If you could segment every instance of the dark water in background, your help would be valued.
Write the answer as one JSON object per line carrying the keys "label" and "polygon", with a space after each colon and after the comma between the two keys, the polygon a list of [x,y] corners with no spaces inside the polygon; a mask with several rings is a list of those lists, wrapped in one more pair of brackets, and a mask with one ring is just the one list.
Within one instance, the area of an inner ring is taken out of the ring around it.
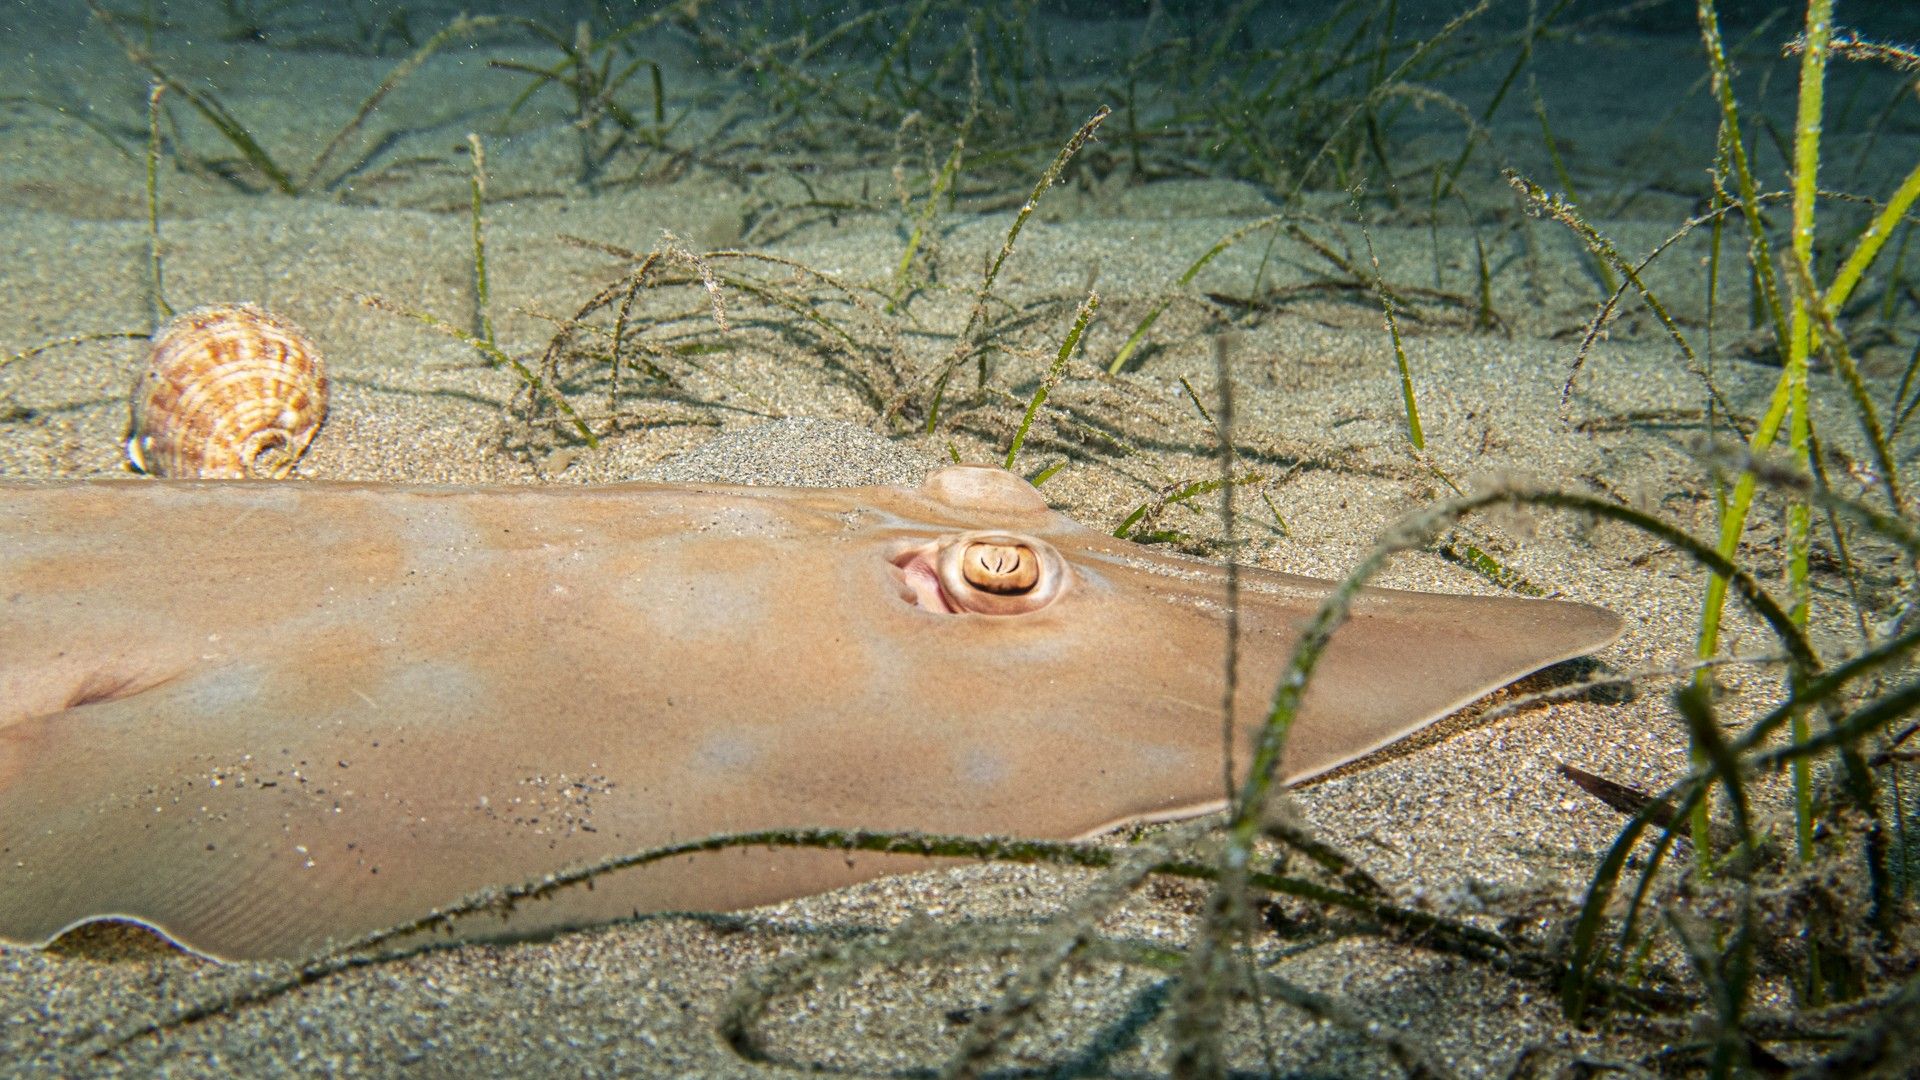
{"label": "dark water in background", "polygon": [[[1489,0],[1477,10],[1456,0],[1202,0],[1098,3],[1091,0],[912,0],[896,4],[709,0],[460,4],[441,0],[59,0],[0,0],[0,44],[11,76],[0,96],[0,131],[64,126],[62,138],[139,163],[147,147],[147,87],[165,84],[158,131],[163,168],[188,172],[223,197],[289,194],[349,204],[464,211],[466,131],[483,132],[503,187],[563,202],[625,188],[665,186],[700,170],[749,192],[770,175],[798,184],[819,215],[879,214],[911,225],[914,201],[938,191],[950,213],[1004,213],[1098,108],[1112,111],[1060,175],[1091,190],[1100,210],[1166,181],[1229,180],[1242,186],[1182,189],[1194,216],[1247,217],[1304,207],[1324,217],[1435,226],[1512,221],[1520,205],[1501,172],[1512,168],[1601,221],[1638,221],[1670,230],[1711,203],[1718,117],[1692,0],[1600,5],[1582,0]],[[1823,277],[1911,165],[1920,100],[1899,64],[1837,56],[1827,78],[1821,233],[1814,263]],[[1756,182],[1763,192],[1786,189],[1799,59],[1789,50],[1803,14],[1794,4],[1728,0],[1719,7]],[[141,195],[121,179],[104,195],[79,154],[67,173],[57,153],[0,191],[0,201],[85,218],[142,218]],[[1899,44],[1920,38],[1920,3],[1840,3],[1838,38]],[[738,233],[693,239],[750,245],[779,239],[762,206]],[[865,170],[879,177],[855,194],[814,189],[808,178]],[[1915,303],[1885,303],[1897,320],[1913,318]]]}
{"label": "dark water in background", "polygon": [[[15,56],[3,103],[10,110],[54,108],[77,115],[125,149],[137,149],[145,128],[139,102],[83,84],[48,47],[106,39],[98,14],[115,22],[127,48],[141,50],[245,133],[248,86],[180,58],[213,48],[248,56],[255,73],[288,55],[404,59],[465,12],[498,21],[439,44],[437,61],[483,49],[490,63],[469,65],[476,88],[518,87],[572,104],[584,147],[581,179],[606,181],[640,145],[671,145],[676,116],[707,107],[757,108],[770,123],[759,132],[770,150],[806,149],[887,164],[897,159],[901,121],[913,113],[937,142],[966,125],[973,162],[1013,158],[1028,172],[1098,104],[1115,108],[1099,142],[1124,153],[1135,180],[1207,175],[1250,180],[1280,201],[1296,190],[1409,187],[1421,171],[1400,149],[1414,135],[1451,137],[1469,159],[1452,177],[1492,174],[1511,151],[1470,149],[1467,116],[1495,133],[1510,125],[1530,132],[1532,87],[1570,139],[1591,138],[1597,127],[1618,141],[1636,119],[1702,148],[1693,172],[1708,166],[1715,119],[1701,85],[1704,67],[1650,74],[1636,62],[1636,37],[1699,41],[1692,0],[1616,4],[1499,0],[1449,34],[1445,28],[1469,6],[1456,0],[1166,0],[1017,0],[862,3],[695,0],[671,5],[610,0],[472,5],[435,0],[99,0],[3,0],[0,33]],[[1796,5],[1766,0],[1724,0],[1720,19],[1757,121],[1750,132],[1763,159],[1791,122],[1792,60],[1780,54],[1802,15]],[[1828,126],[1835,133],[1913,131],[1920,108],[1891,71],[1875,64],[1834,64]],[[1837,22],[1872,40],[1909,41],[1920,34],[1920,3],[1840,3]],[[275,93],[338,97],[342,88],[321,64],[287,65]],[[275,187],[257,162],[222,163],[240,188]],[[1345,113],[1385,85],[1421,87],[1443,96],[1381,95],[1354,120]],[[202,126],[209,118],[186,115],[189,98],[175,89],[169,123]],[[1449,126],[1433,115],[1449,108],[1462,118]],[[362,167],[380,167],[378,147]],[[584,70],[569,57],[584,48]]]}
{"label": "dark water in background", "polygon": [[[1441,228],[1496,223],[1507,234],[1524,209],[1502,170],[1523,175],[1621,237],[1620,222],[1662,230],[1622,243],[1639,252],[1712,204],[1718,115],[1692,1],[1488,0],[1476,9],[1454,0],[1204,0],[1098,3],[1087,0],[910,0],[896,4],[758,0],[588,1],[467,5],[446,0],[59,0],[0,0],[0,45],[10,77],[0,96],[0,138],[34,130],[45,160],[1,163],[0,202],[87,220],[142,221],[149,87],[163,87],[157,125],[162,190],[179,189],[167,215],[197,199],[284,195],[363,206],[466,212],[466,132],[482,132],[500,189],[561,204],[706,175],[741,192],[740,222],[689,231],[699,247],[778,245],[784,214],[832,227],[850,214],[896,222],[903,247],[920,211],[1005,216],[1068,146],[1078,150],[1057,177],[1088,192],[1092,212],[1126,216],[1159,186],[1162,215],[1248,219],[1300,209],[1324,219],[1433,228],[1431,288],[1443,287]],[[1914,73],[1872,56],[1836,56],[1828,74],[1817,278],[1832,274],[1857,234],[1911,166],[1920,113]],[[1803,13],[1792,4],[1725,0],[1721,19],[1756,184],[1763,193],[1787,188],[1799,60],[1790,47]],[[1900,43],[1920,38],[1920,3],[1842,3],[1837,40]],[[1917,310],[1910,278],[1895,272],[1862,288],[1901,343]],[[1897,378],[1904,352],[1868,343],[1866,366]],[[101,180],[77,148],[119,155],[122,176]],[[1082,148],[1070,138],[1100,114],[1106,118]],[[864,175],[853,193],[826,183]],[[1365,275],[1329,256],[1350,281]]]}

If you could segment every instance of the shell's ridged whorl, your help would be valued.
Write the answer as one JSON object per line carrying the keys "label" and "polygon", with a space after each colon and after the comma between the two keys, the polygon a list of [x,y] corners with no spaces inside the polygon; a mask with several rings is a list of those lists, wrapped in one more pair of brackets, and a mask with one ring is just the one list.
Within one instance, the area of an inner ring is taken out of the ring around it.
{"label": "shell's ridged whorl", "polygon": [[127,455],[135,468],[152,475],[185,478],[281,478],[289,474],[325,419],[328,385],[320,354],[308,337],[289,321],[248,303],[201,307],[177,315],[156,333],[145,371],[134,389]]}

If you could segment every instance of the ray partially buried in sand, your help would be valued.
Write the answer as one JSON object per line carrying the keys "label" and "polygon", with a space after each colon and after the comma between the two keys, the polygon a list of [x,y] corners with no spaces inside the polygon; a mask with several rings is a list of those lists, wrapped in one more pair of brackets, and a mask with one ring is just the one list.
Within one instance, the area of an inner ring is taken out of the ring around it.
{"label": "ray partially buried in sand", "polygon": [[[99,917],[140,921],[195,951],[225,959],[304,956],[491,887],[607,857],[724,832],[812,826],[1067,838],[1134,821],[1189,817],[1221,806],[1224,570],[1092,531],[1051,510],[1028,483],[1000,469],[956,467],[935,472],[920,488],[813,489],[646,485],[540,488],[113,481],[0,484],[0,940],[34,947]],[[1604,646],[1621,628],[1613,614],[1576,603],[1367,590],[1321,663],[1289,741],[1282,776],[1301,779],[1352,760],[1531,670]],[[515,936],[653,910],[725,910],[761,904],[925,865],[914,858],[804,849],[732,849],[621,871],[459,932]],[[1266,715],[1273,681],[1332,582],[1247,569],[1239,581],[1239,762]]]}

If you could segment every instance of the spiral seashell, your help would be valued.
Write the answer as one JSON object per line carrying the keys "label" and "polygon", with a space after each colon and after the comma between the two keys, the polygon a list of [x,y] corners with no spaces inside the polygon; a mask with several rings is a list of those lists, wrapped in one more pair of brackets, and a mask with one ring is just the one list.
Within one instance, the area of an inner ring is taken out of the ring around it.
{"label": "spiral seashell", "polygon": [[187,478],[282,478],[289,474],[325,419],[328,385],[321,356],[309,338],[292,323],[252,304],[203,306],[177,315],[156,333],[145,370],[134,388],[126,453],[135,469],[156,476]]}

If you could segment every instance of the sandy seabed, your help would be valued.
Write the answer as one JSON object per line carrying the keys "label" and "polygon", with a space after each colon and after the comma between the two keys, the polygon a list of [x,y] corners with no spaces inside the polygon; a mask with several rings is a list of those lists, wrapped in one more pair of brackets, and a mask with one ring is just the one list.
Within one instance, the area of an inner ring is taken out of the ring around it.
{"label": "sandy seabed", "polygon": [[[578,483],[643,478],[797,484],[910,483],[945,460],[995,461],[1088,288],[1102,299],[1078,360],[1023,451],[1022,470],[1068,462],[1041,490],[1058,509],[1103,529],[1173,485],[1214,475],[1213,438],[1179,381],[1215,402],[1217,321],[1189,301],[1171,306],[1121,389],[1094,376],[1183,268],[1224,234],[1274,209],[1258,188],[1219,179],[1130,184],[1122,171],[1073,170],[1026,227],[994,293],[1021,316],[991,377],[1009,396],[978,395],[963,368],[949,426],[883,437],[852,361],[766,326],[770,311],[735,296],[729,346],[678,372],[686,398],[632,395],[628,421],[611,431],[598,382],[576,398],[607,434],[596,450],[519,426],[509,409],[520,383],[458,342],[359,300],[368,294],[466,326],[473,315],[465,132],[492,124],[522,84],[484,69],[485,58],[528,50],[488,44],[437,55],[383,107],[379,123],[401,133],[376,167],[320,196],[261,195],[169,164],[160,176],[167,294],[175,305],[250,300],[295,319],[321,344],[334,376],[331,416],[300,477],[450,483]],[[358,969],[89,1058],[90,1038],[247,987],[275,968],[205,963],[126,932],[87,931],[47,952],[0,951],[0,1074],[741,1075],[817,1065],[855,1071],[930,1069],[958,1044],[969,1012],[995,999],[1004,964],[964,958],[877,967],[846,987],[774,1003],[760,1031],[774,1063],[746,1063],[713,1035],[716,1012],[750,972],[825,942],[919,920],[1034,925],[1071,903],[1086,877],[1042,868],[981,865],[894,878],[725,918],[655,916],[535,942],[467,945]],[[1712,490],[1691,450],[1705,431],[1701,388],[1656,323],[1635,308],[1593,352],[1564,408],[1561,390],[1598,289],[1560,226],[1518,218],[1493,161],[1545,175],[1534,118],[1513,108],[1466,180],[1476,206],[1505,208],[1504,225],[1485,227],[1499,328],[1473,330],[1470,312],[1418,302],[1401,315],[1428,451],[1410,452],[1392,348],[1374,297],[1328,290],[1265,311],[1231,333],[1237,443],[1287,527],[1247,494],[1238,528],[1250,563],[1339,577],[1391,522],[1462,487],[1513,475],[1619,497],[1704,536],[1713,524]],[[1703,578],[1694,566],[1624,526],[1512,511],[1476,520],[1464,535],[1541,589],[1621,612],[1628,632],[1597,657],[1604,671],[1650,673],[1631,696],[1536,705],[1486,724],[1467,717],[1290,796],[1315,834],[1352,853],[1404,903],[1474,920],[1523,895],[1550,906],[1576,897],[1623,819],[1556,775],[1561,762],[1653,790],[1686,771],[1687,741],[1664,692],[1692,649]],[[496,335],[508,351],[535,359],[562,318],[626,268],[616,256],[561,241],[563,233],[645,252],[669,229],[691,248],[764,250],[850,282],[886,285],[905,241],[887,169],[773,162],[763,172],[631,164],[649,183],[574,184],[572,135],[555,102],[538,97],[505,134],[488,133],[487,242]],[[148,328],[142,164],[70,117],[24,107],[0,115],[0,356],[64,335]],[[1636,1033],[1570,1030],[1548,986],[1374,938],[1329,936],[1261,954],[1268,970],[1391,1024],[1466,1075],[1505,1075],[1529,1048],[1552,1059],[1638,1057],[1651,1047]],[[119,476],[127,400],[144,344],[102,339],[0,367],[0,478]],[[1538,65],[1573,166],[1595,189],[1639,192],[1601,226],[1627,251],[1646,251],[1689,213],[1698,177],[1658,175],[1704,156],[1712,121],[1697,93],[1676,129],[1704,132],[1698,145],[1652,146],[1624,106],[1573,109],[1613,82],[1561,44]],[[168,43],[185,75],[220,69],[223,99],[269,146],[315,146],[393,62],[178,40]],[[939,280],[884,339],[894,364],[921,371],[951,348],[982,259],[999,249],[1028,180],[940,217]],[[142,128],[143,77],[79,12],[0,38],[8,69],[39,72],[132,133]],[[1004,1065],[1042,1069],[1115,1028],[1152,984],[1145,974],[1095,963],[1064,978]],[[1390,1062],[1365,1040],[1274,1004],[1263,1028],[1243,1008],[1234,1023],[1236,1063],[1263,1068],[1260,1038],[1292,1074],[1371,1075]],[[1475,290],[1474,228],[1387,222],[1370,230],[1386,280]],[[1699,73],[1695,38],[1688,33],[1612,43],[1605,59],[1650,101],[1679,101]],[[1235,247],[1194,282],[1195,293],[1244,294],[1258,272],[1277,289],[1315,281],[1313,253],[1287,238]],[[1177,943],[1196,929],[1202,890],[1158,882],[1104,924],[1113,935]],[[1492,594],[1495,584],[1429,551],[1396,558],[1382,585]],[[1653,279],[1691,327],[1701,319],[1696,236],[1657,263]],[[1736,358],[1719,363],[1715,382],[1739,412],[1757,415],[1778,371]],[[1168,1045],[1160,1023],[1111,1048],[1108,1075],[1157,1073]],[[704,297],[683,284],[642,295],[641,311],[695,333]],[[1171,507],[1159,524],[1204,542],[1221,534],[1214,501]],[[1777,574],[1778,516],[1757,515],[1749,554],[1760,571]],[[1756,668],[1726,678],[1751,709],[1775,677]],[[1729,651],[1766,652],[1770,639],[1736,614]],[[1860,457],[1849,416],[1819,416],[1834,441]],[[201,154],[231,154],[190,115],[181,124]],[[811,201],[864,205],[856,211],[768,213]],[[1882,143],[1891,161],[1912,161],[1919,134]],[[1061,417],[1098,418],[1114,440],[1095,441]],[[669,63],[667,86],[699,86],[702,71]],[[1451,156],[1455,143],[1439,132],[1410,153]],[[1841,633],[1849,613],[1832,603],[1820,632]],[[1816,374],[1815,401],[1845,397]],[[1345,199],[1315,196],[1330,221]]]}

